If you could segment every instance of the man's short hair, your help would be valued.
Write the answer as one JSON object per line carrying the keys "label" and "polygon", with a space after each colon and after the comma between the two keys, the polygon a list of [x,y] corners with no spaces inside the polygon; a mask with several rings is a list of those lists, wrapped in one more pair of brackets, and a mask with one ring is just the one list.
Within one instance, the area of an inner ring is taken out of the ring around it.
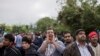
{"label": "man's short hair", "polygon": [[25,36],[24,38],[23,36],[22,42],[27,42],[29,44],[33,43],[32,42],[32,40]]}
{"label": "man's short hair", "polygon": [[6,34],[4,37],[4,38],[9,40],[9,41],[14,43],[15,39],[13,35],[11,34]]}
{"label": "man's short hair", "polygon": [[79,29],[75,31],[75,36],[79,34],[79,32],[84,31],[85,33],[85,30],[83,29]]}
{"label": "man's short hair", "polygon": [[72,36],[71,32],[67,31],[66,31],[62,34],[64,35],[68,33],[70,33],[71,37]]}
{"label": "man's short hair", "polygon": [[48,30],[53,30],[54,32],[54,29],[50,27],[48,28],[47,28],[45,32],[47,33]]}

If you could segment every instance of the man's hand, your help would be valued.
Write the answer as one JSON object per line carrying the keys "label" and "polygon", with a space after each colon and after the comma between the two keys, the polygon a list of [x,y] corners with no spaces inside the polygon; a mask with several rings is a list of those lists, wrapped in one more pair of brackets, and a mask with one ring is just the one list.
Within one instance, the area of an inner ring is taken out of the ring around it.
{"label": "man's hand", "polygon": [[55,43],[55,39],[54,34],[51,38],[47,33],[46,38],[47,43],[52,43],[52,45],[54,41]]}

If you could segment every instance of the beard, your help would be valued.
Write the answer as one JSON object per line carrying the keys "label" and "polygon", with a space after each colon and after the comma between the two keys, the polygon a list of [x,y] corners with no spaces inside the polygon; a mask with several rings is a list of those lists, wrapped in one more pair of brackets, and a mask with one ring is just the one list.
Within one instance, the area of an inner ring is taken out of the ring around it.
{"label": "beard", "polygon": [[71,43],[73,41],[69,40],[66,40],[66,43]]}
{"label": "beard", "polygon": [[81,42],[86,42],[86,37],[81,37],[77,40]]}
{"label": "beard", "polygon": [[95,39],[90,42],[94,43],[98,43],[98,41],[99,40]]}

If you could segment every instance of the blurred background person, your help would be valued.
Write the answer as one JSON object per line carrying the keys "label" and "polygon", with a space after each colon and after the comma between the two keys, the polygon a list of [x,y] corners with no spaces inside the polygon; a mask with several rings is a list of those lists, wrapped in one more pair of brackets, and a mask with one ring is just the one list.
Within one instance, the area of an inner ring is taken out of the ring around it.
{"label": "blurred background person", "polygon": [[67,46],[73,42],[73,38],[71,33],[67,31],[64,33],[64,42],[65,46]]}
{"label": "blurred background person", "polygon": [[21,49],[22,45],[21,47],[22,43],[22,39],[24,35],[24,33],[21,33],[16,36],[15,37],[15,45],[20,51]]}
{"label": "blurred background person", "polygon": [[98,42],[98,36],[97,32],[93,31],[91,32],[90,32],[88,36],[90,41],[89,45],[91,46],[95,54],[95,56],[100,56],[100,44]]}
{"label": "blurred background person", "polygon": [[41,32],[37,32],[36,31],[35,36],[33,43],[39,47],[40,47],[43,41],[43,36],[42,38]]}

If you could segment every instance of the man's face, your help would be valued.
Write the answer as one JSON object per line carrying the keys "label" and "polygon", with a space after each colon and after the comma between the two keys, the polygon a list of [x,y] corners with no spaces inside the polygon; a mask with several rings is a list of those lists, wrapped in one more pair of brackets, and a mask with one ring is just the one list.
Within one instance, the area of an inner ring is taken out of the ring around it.
{"label": "man's face", "polygon": [[90,40],[91,42],[96,43],[98,42],[98,37],[99,36],[95,35],[91,37]]}
{"label": "man's face", "polygon": [[49,38],[49,40],[52,40],[54,36],[54,31],[52,30],[47,30],[47,34]]}
{"label": "man's face", "polygon": [[8,39],[4,38],[3,43],[4,46],[9,46],[11,43]]}
{"label": "man's face", "polygon": [[77,36],[79,41],[86,41],[86,35],[84,31],[80,31]]}
{"label": "man's face", "polygon": [[70,33],[66,33],[65,35],[64,33],[64,41],[68,43],[72,42],[72,37]]}
{"label": "man's face", "polygon": [[22,48],[24,49],[28,49],[30,45],[30,44],[24,41],[22,43]]}

